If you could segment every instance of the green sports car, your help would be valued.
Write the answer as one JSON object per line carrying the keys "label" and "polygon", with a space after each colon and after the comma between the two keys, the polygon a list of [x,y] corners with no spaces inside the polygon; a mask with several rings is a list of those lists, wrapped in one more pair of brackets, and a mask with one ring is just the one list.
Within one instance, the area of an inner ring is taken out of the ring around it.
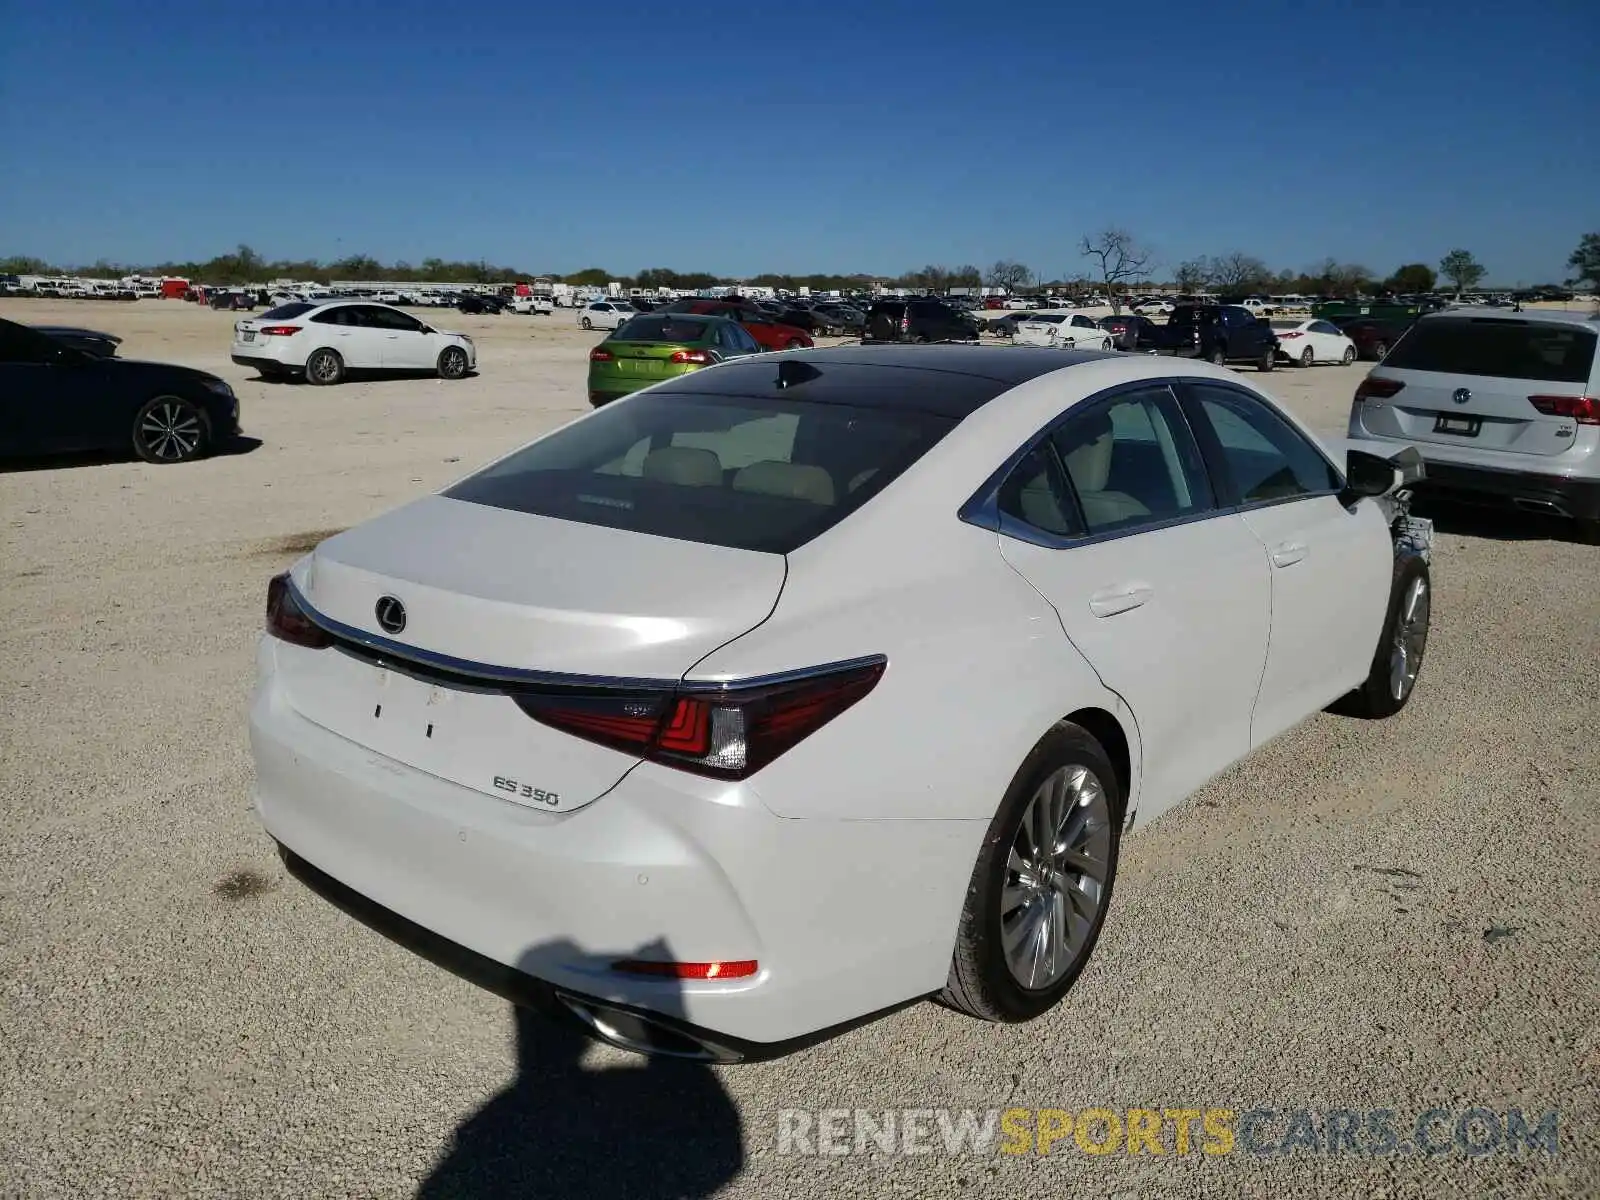
{"label": "green sports car", "polygon": [[597,407],[667,378],[678,376],[727,359],[764,352],[762,348],[738,322],[717,316],[651,312],[629,319],[589,353],[588,391],[591,404]]}

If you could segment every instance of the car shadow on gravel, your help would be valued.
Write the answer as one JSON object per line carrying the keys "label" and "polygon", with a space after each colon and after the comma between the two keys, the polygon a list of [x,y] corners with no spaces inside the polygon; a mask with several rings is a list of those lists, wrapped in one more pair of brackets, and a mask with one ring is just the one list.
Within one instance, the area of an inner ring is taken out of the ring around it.
{"label": "car shadow on gravel", "polygon": [[[42,456],[29,456],[0,459],[0,474],[19,473],[46,470],[57,470],[130,463],[139,461],[131,452],[113,451],[92,451]],[[212,448],[208,458],[223,458],[248,454],[264,445],[261,439],[245,436],[239,436],[219,443]],[[173,464],[181,467],[190,464]]]}
{"label": "car shadow on gravel", "polygon": [[[421,1200],[547,1197],[563,1200],[710,1196],[737,1176],[744,1163],[741,1124],[736,1107],[711,1066],[689,1059],[640,1056],[624,1065],[597,1068],[583,1061],[591,1043],[557,1001],[545,999],[536,1007],[515,1006],[517,1073],[509,1085],[459,1126],[449,1146],[417,1191]],[[609,964],[616,956],[590,956],[569,943],[557,942],[532,949],[521,962],[531,974],[541,962]],[[665,981],[659,1007],[667,1015],[683,1016],[682,994]],[[669,961],[672,956],[663,942],[636,950],[630,957]]]}
{"label": "car shadow on gravel", "polygon": [[1577,523],[1567,518],[1506,508],[1468,504],[1436,497],[1428,498],[1418,495],[1413,504],[1417,515],[1431,519],[1437,532],[1500,541],[1548,541],[1582,544]]}
{"label": "car shadow on gravel", "polygon": [[[428,370],[405,370],[353,369],[348,371],[342,383],[421,381],[459,382],[457,380],[441,380],[435,372]],[[314,387],[307,383],[302,374],[283,372],[263,375],[259,373],[247,377],[247,382],[274,385],[290,385],[298,387]],[[466,373],[461,379],[477,379],[481,373],[475,369]],[[334,390],[342,385],[336,384]]]}

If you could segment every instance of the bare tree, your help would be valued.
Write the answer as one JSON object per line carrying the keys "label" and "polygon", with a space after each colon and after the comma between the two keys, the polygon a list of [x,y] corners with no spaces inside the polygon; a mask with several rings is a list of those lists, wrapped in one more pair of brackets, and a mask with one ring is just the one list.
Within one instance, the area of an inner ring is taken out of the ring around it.
{"label": "bare tree", "polygon": [[1175,273],[1175,283],[1180,293],[1188,295],[1198,293],[1203,289],[1211,275],[1211,265],[1208,259],[1203,257],[1189,260],[1180,264]]}
{"label": "bare tree", "polygon": [[1265,282],[1273,277],[1263,260],[1238,251],[1209,260],[1208,282],[1218,291],[1225,294],[1258,290]]}
{"label": "bare tree", "polygon": [[1097,262],[1097,277],[1105,287],[1114,313],[1121,314],[1120,284],[1146,277],[1151,257],[1150,251],[1140,246],[1129,231],[1109,227],[1093,237],[1085,236],[1080,243],[1080,254]]}
{"label": "bare tree", "polygon": [[1033,277],[1032,271],[1025,265],[1019,262],[1008,260],[999,260],[989,270],[987,281],[990,286],[1002,288],[1009,292],[1014,292],[1027,286]]}

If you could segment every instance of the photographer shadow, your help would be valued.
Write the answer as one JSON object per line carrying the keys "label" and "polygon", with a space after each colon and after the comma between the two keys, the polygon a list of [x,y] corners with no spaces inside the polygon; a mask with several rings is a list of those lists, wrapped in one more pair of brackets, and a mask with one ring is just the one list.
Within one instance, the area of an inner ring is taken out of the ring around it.
{"label": "photographer shadow", "polygon": [[[575,1200],[587,1197],[698,1197],[711,1195],[737,1176],[743,1164],[742,1128],[737,1109],[712,1068],[705,1062],[673,1057],[640,1057],[626,1065],[596,1068],[583,1062],[591,1041],[558,1003],[542,998],[514,1007],[517,1071],[511,1083],[459,1126],[450,1144],[417,1191],[422,1200],[453,1198],[546,1197]],[[600,959],[564,942],[530,949],[520,965],[532,975],[540,962],[569,964]],[[670,1016],[683,1017],[682,993],[663,980],[657,1009]],[[626,957],[671,960],[669,949],[658,941]]]}

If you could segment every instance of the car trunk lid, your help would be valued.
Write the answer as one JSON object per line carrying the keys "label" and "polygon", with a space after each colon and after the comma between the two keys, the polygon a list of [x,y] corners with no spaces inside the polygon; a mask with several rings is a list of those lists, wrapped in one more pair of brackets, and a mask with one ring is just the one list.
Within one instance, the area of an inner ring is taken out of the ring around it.
{"label": "car trunk lid", "polygon": [[304,717],[389,759],[473,789],[547,811],[569,811],[603,795],[638,759],[632,755],[559,732],[530,718],[510,697],[517,692],[599,685],[628,689],[676,681],[704,655],[766,620],[783,585],[784,557],[638,534],[430,496],[324,542],[292,572],[294,585],[313,620],[338,639],[328,650],[280,645],[280,673],[289,702]]}

